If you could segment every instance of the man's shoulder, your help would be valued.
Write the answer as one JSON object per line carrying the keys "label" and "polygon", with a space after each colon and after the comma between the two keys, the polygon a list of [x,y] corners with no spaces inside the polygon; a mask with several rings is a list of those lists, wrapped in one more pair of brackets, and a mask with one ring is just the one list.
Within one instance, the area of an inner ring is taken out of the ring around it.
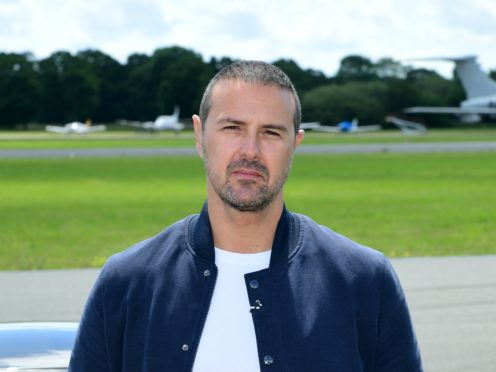
{"label": "man's shoulder", "polygon": [[358,289],[356,293],[364,294],[363,288],[367,288],[366,292],[370,294],[378,293],[380,288],[390,294],[395,293],[394,298],[403,298],[402,291],[396,274],[389,260],[382,252],[354,241],[340,234],[325,226],[321,225],[304,215],[296,214],[300,221],[300,235],[302,242],[298,254],[294,257],[302,256],[307,262],[311,262],[312,270],[324,272],[332,275],[334,283],[347,283],[343,287],[353,286]]}
{"label": "man's shoulder", "polygon": [[302,246],[307,250],[329,258],[333,262],[337,264],[343,263],[347,268],[351,265],[360,265],[382,267],[386,259],[383,253],[375,249],[357,242],[335,231],[328,227],[318,223],[308,216],[297,213],[292,214],[297,217],[300,222],[300,238]]}

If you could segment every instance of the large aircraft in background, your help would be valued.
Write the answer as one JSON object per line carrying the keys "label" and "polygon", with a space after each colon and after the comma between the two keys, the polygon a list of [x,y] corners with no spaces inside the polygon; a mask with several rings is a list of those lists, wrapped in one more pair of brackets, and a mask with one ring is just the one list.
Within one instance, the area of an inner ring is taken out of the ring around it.
{"label": "large aircraft in background", "polygon": [[468,123],[480,122],[482,115],[488,115],[496,118],[496,82],[483,72],[476,60],[476,56],[464,56],[466,57],[448,58],[430,58],[424,60],[441,60],[455,62],[455,71],[463,86],[467,99],[461,102],[459,107],[426,107],[422,106],[405,108],[403,112],[414,114],[452,114],[460,116],[462,121]]}
{"label": "large aircraft in background", "polygon": [[173,131],[178,132],[184,129],[185,125],[179,121],[179,113],[180,111],[179,106],[175,106],[174,111],[172,115],[161,115],[156,118],[155,121],[142,122],[134,121],[120,120],[118,123],[125,126],[129,126],[151,132],[166,131]]}
{"label": "large aircraft in background", "polygon": [[344,121],[340,122],[337,126],[332,126],[322,125],[318,122],[301,123],[300,128],[306,130],[310,130],[320,132],[326,132],[337,133],[341,132],[345,133],[365,132],[378,131],[382,129],[380,125],[370,125],[358,126],[358,119],[355,118],[351,121]]}
{"label": "large aircraft in background", "polygon": [[89,133],[105,131],[107,126],[103,125],[92,125],[90,120],[85,123],[77,122],[77,121],[66,124],[62,126],[49,125],[45,126],[45,130],[49,132],[63,134],[85,134]]}

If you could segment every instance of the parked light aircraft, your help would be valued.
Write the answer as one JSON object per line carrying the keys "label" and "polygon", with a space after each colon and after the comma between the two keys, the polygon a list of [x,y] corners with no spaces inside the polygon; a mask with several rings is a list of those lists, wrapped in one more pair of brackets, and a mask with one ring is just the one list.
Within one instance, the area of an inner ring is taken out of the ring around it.
{"label": "parked light aircraft", "polygon": [[461,102],[459,107],[412,107],[404,109],[404,113],[448,114],[454,114],[459,116],[463,122],[470,123],[481,121],[481,115],[489,115],[496,118],[496,82],[483,72],[476,60],[476,56],[466,56],[455,58],[432,58],[428,60],[438,60],[451,61],[455,63],[455,71],[461,82],[467,97],[467,99]]}
{"label": "parked light aircraft", "polygon": [[333,133],[344,132],[364,132],[377,131],[381,130],[381,125],[372,125],[358,126],[358,119],[355,118],[351,121],[344,121],[340,122],[337,126],[330,126],[322,125],[318,122],[301,123],[300,128],[305,130],[309,130],[321,132],[329,132]]}
{"label": "parked light aircraft", "polygon": [[92,126],[91,121],[87,119],[86,123],[77,122],[77,121],[65,124],[64,126],[59,126],[49,125],[45,126],[45,130],[49,132],[57,133],[62,134],[85,134],[89,133],[105,131],[107,126],[103,125],[98,125]]}
{"label": "parked light aircraft", "polygon": [[170,130],[178,132],[184,129],[185,125],[179,121],[179,114],[180,110],[178,106],[176,106],[172,115],[161,115],[156,118],[155,121],[142,122],[121,120],[119,124],[133,127],[152,132]]}

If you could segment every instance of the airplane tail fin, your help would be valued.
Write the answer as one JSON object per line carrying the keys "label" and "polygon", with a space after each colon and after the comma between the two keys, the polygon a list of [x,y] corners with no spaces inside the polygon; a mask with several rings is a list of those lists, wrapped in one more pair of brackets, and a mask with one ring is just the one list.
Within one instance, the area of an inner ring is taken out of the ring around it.
{"label": "airplane tail fin", "polygon": [[496,94],[496,82],[489,78],[489,76],[483,72],[476,60],[476,56],[469,56],[467,57],[446,59],[453,61],[456,65],[455,70],[466,92],[468,99]]}
{"label": "airplane tail fin", "polygon": [[420,61],[418,60],[431,61],[449,61],[455,63],[455,71],[462,84],[468,99],[492,95],[496,94],[496,82],[491,79],[487,74],[483,72],[476,60],[476,56],[470,55],[469,56],[455,57],[443,57],[407,59],[407,60]]}
{"label": "airplane tail fin", "polygon": [[180,108],[177,104],[174,108],[174,110],[172,116],[176,118],[177,119],[179,119],[180,109]]}

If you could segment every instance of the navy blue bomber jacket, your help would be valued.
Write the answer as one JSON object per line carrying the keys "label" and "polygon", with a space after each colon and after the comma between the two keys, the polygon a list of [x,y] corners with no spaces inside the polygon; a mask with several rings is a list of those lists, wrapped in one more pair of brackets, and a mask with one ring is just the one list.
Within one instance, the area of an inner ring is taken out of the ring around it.
{"label": "navy blue bomber jacket", "polygon": [[[306,216],[291,213],[284,209],[276,231],[269,268],[244,275],[249,302],[256,307],[252,311],[261,371],[321,372],[334,371],[416,372],[422,370],[419,351],[404,295],[397,278],[388,260],[379,252],[362,246],[316,223]],[[93,288],[85,308],[71,358],[69,370],[74,372],[125,371],[176,372],[191,371],[216,281],[216,270],[212,234],[206,204],[200,215],[192,215],[172,225],[159,234],[111,257],[105,265]],[[249,285],[255,279],[258,285]]]}

